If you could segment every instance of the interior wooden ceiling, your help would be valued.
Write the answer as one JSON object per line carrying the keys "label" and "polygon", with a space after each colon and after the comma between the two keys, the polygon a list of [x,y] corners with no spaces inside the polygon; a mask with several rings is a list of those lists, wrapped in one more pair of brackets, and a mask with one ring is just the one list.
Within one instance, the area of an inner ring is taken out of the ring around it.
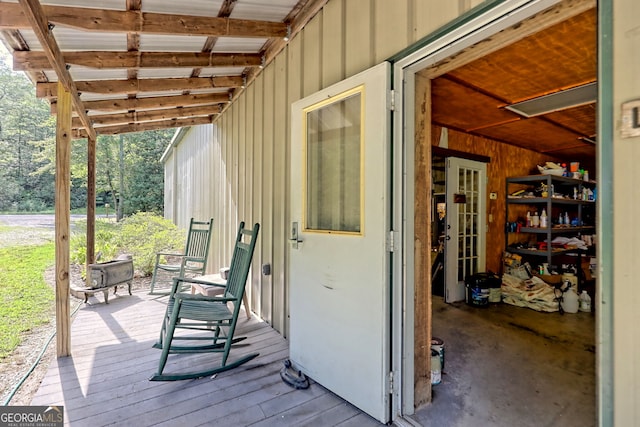
{"label": "interior wooden ceiling", "polygon": [[435,124],[529,149],[563,159],[577,160],[593,166],[595,157],[595,145],[582,138],[595,141],[596,131],[596,103],[593,103],[529,118],[524,117],[503,108],[507,105],[597,81],[597,32],[596,9],[591,9],[498,50],[432,80],[432,119]]}
{"label": "interior wooden ceiling", "polygon": [[94,137],[98,134],[114,134],[210,123],[229,103],[285,46],[289,38],[296,34],[323,7],[327,0],[192,0],[184,2],[172,0],[103,0],[99,2],[71,0],[5,0],[0,3],[0,39],[13,55],[14,70],[25,72],[35,84],[37,96],[50,100],[52,113],[56,114],[58,82],[62,82],[72,95],[74,137]]}

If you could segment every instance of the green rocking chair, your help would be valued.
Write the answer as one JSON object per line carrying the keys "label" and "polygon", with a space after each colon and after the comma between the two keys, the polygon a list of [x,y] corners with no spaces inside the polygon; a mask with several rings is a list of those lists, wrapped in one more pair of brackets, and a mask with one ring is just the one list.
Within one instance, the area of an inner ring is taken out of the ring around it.
{"label": "green rocking chair", "polygon": [[[252,230],[244,228],[244,222],[240,222],[224,294],[220,296],[208,296],[183,292],[190,283],[197,283],[216,286],[214,283],[181,277],[174,278],[173,285],[162,324],[160,338],[154,347],[162,349],[158,370],[149,380],[156,381],[169,381],[200,378],[235,368],[258,356],[258,353],[250,354],[228,363],[228,358],[232,345],[247,338],[245,337],[233,338],[237,322],[259,230],[259,224],[255,224]],[[165,374],[164,370],[170,353],[204,353],[206,352],[223,353],[219,366],[193,372]],[[177,329],[204,331],[207,334],[176,335]],[[195,341],[192,345],[177,345],[173,343],[178,340]],[[233,311],[227,305],[232,301]]]}
{"label": "green rocking chair", "polygon": [[[161,272],[172,274],[175,277],[183,277],[187,274],[196,275],[204,275],[206,271],[207,261],[213,223],[213,218],[206,221],[197,221],[191,217],[184,254],[175,253],[161,252],[156,254],[156,259],[149,293],[153,295]],[[170,262],[166,260],[175,261]]]}

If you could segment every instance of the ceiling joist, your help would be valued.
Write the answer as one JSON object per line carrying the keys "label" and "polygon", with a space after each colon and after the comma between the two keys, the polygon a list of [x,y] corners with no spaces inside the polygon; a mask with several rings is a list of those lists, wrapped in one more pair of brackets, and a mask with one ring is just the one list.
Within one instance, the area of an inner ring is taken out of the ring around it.
{"label": "ceiling joist", "polygon": [[[100,127],[96,129],[101,135],[115,135],[123,133],[141,132],[145,131],[193,126],[212,123],[213,117],[197,117],[195,118],[180,119],[174,120],[154,121],[142,123],[108,126]],[[79,130],[74,132],[73,139],[87,138],[85,130]]]}
{"label": "ceiling joist", "polygon": [[[80,81],[76,82],[77,91],[81,92],[105,94],[134,94],[142,92],[173,91],[185,91],[207,89],[240,87],[245,84],[243,76],[215,76],[217,77],[196,78],[141,79]],[[57,83],[37,83],[36,88],[36,96],[40,98],[57,96]]]}
{"label": "ceiling joist", "polygon": [[[64,52],[64,59],[67,65],[99,69],[110,69],[127,68],[131,69],[154,68],[235,67],[254,67],[262,65],[262,54],[185,52],[145,52],[82,51],[78,52]],[[34,51],[14,51],[13,56],[13,71],[36,71],[52,69],[44,52]]]}
{"label": "ceiling joist", "polygon": [[[288,31],[285,23],[265,21],[198,16],[152,13],[135,10],[122,11],[48,5],[41,7],[51,23],[66,27],[95,32],[131,32],[144,34],[187,35],[270,38],[282,38],[287,36]],[[19,29],[30,29],[32,24],[19,5],[3,3],[0,19],[0,29],[4,30]]]}
{"label": "ceiling joist", "polygon": [[[221,109],[219,105],[207,105],[201,106],[181,108],[163,109],[144,111],[138,111],[116,114],[94,115],[88,116],[94,126],[103,125],[111,125],[162,120],[166,120],[174,118],[184,118],[204,116],[211,116],[219,114]],[[78,117],[72,118],[72,128],[77,129],[83,127]]]}
{"label": "ceiling joist", "polygon": [[[207,93],[205,94],[196,94],[169,96],[107,100],[87,101],[83,103],[85,110],[90,111],[115,112],[149,110],[176,107],[186,107],[199,105],[220,104],[229,102],[228,94],[224,93]],[[57,114],[57,102],[51,102],[51,114]]]}

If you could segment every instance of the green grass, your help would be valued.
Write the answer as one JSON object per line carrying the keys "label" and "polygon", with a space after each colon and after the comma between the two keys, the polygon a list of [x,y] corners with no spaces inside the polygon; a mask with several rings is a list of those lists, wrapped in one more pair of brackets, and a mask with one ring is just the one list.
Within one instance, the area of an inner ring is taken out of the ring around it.
{"label": "green grass", "polygon": [[44,281],[44,271],[54,264],[55,254],[54,244],[50,243],[42,246],[18,246],[7,248],[0,248],[0,359],[7,357],[20,343],[21,335],[38,326],[49,323],[50,314],[55,308],[54,302],[55,298],[54,290]]}

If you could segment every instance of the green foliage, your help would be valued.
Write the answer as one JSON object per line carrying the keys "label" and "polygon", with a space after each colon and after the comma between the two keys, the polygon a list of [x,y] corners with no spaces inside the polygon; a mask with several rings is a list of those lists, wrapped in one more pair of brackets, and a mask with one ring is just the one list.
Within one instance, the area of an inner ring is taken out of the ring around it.
{"label": "green foliage", "polygon": [[41,157],[44,147],[54,145],[52,139],[55,134],[55,123],[50,114],[48,103],[43,100],[36,98],[33,86],[23,73],[14,73],[4,61],[0,61],[0,152],[3,154],[0,159],[0,181],[4,184],[0,185],[0,211],[29,211],[38,210],[45,206],[52,206],[54,199],[54,188],[52,175],[46,176],[36,172],[48,162]]}
{"label": "green foliage", "polygon": [[[54,207],[55,187],[55,117],[50,114],[49,104],[45,100],[36,98],[34,87],[24,74],[13,72],[8,64],[0,56],[0,154],[0,212],[42,212]],[[96,192],[110,194],[113,199],[109,201],[114,213],[119,199],[124,201],[123,213],[127,215],[139,211],[163,213],[164,171],[160,159],[175,130],[155,131],[134,133],[118,136],[99,136],[96,145]],[[87,203],[87,140],[73,140],[71,149],[71,208],[85,207]],[[124,173],[120,176],[120,145],[122,141],[124,156]],[[121,181],[124,194],[120,195]]]}
{"label": "green foliage", "polygon": [[43,273],[46,269],[54,264],[54,247],[53,243],[40,246],[24,246],[4,248],[0,249],[0,289],[0,359],[7,357],[19,344],[21,334],[26,332],[38,326],[49,322],[50,314],[55,308],[53,303],[55,295],[53,290],[44,280]]}
{"label": "green foliage", "polygon": [[[118,223],[109,222],[105,220],[96,221],[96,251],[102,253],[101,262],[113,259],[121,254],[129,254],[133,255],[134,268],[139,272],[145,275],[151,275],[155,261],[155,253],[160,252],[182,252],[185,242],[185,232],[177,228],[172,222],[152,213],[137,213]],[[71,240],[71,258],[73,262],[82,265],[86,264],[86,231],[80,230],[81,225],[77,224],[78,231]]]}

